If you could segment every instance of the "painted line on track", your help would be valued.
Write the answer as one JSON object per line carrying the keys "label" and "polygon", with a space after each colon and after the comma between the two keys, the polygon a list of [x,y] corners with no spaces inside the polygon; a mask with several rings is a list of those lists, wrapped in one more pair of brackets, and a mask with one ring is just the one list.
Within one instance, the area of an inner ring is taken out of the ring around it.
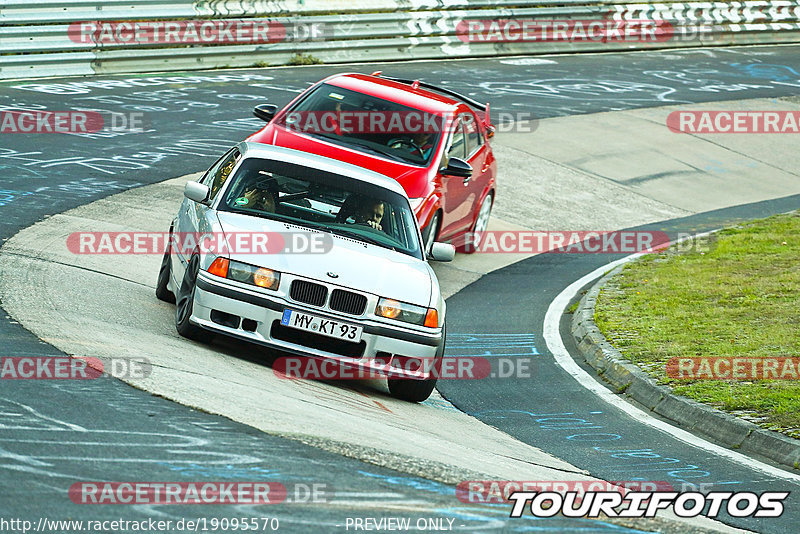
{"label": "painted line on track", "polygon": [[[612,269],[629,262],[643,255],[643,253],[636,253],[604,265],[587,274],[566,287],[550,304],[545,316],[543,328],[543,337],[548,348],[553,355],[556,363],[568,373],[584,387],[596,395],[602,400],[621,410],[638,421],[644,423],[694,447],[720,456],[746,467],[752,468],[775,477],[800,482],[800,476],[759,461],[753,458],[710,442],[676,426],[656,418],[609,390],[592,375],[578,365],[566,349],[560,334],[560,322],[563,312],[580,289]],[[693,237],[701,237],[712,232],[707,232]]]}

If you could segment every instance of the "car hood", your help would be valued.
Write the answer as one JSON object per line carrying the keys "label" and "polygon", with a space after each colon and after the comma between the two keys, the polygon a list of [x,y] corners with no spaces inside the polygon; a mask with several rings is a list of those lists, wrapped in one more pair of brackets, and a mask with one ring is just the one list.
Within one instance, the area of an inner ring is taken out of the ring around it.
{"label": "car hood", "polygon": [[410,198],[418,198],[423,196],[427,193],[426,188],[429,169],[386,159],[333,143],[325,141],[269,123],[265,128],[249,137],[248,141],[264,143],[316,154],[353,164],[393,178],[402,186]]}
{"label": "car hood", "polygon": [[[333,244],[326,253],[315,253],[243,254],[234,250],[229,256],[232,260],[264,267],[353,289],[426,307],[430,304],[434,277],[430,266],[422,260],[381,247],[326,233],[326,241]],[[236,232],[307,232],[311,230],[277,221],[228,212],[217,212],[217,216],[226,235]],[[329,276],[328,271],[339,275],[335,279]]]}

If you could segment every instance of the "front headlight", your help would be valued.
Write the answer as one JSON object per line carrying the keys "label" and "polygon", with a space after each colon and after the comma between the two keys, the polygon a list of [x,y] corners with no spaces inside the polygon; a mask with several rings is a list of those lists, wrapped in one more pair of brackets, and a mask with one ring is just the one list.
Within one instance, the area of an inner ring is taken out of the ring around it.
{"label": "front headlight", "polygon": [[438,311],[434,308],[427,308],[411,304],[400,302],[394,299],[380,298],[375,311],[376,315],[405,322],[434,328],[438,327]]}
{"label": "front headlight", "polygon": [[227,278],[241,282],[272,290],[277,290],[280,282],[280,272],[268,268],[258,267],[243,263],[230,260],[227,274]]}

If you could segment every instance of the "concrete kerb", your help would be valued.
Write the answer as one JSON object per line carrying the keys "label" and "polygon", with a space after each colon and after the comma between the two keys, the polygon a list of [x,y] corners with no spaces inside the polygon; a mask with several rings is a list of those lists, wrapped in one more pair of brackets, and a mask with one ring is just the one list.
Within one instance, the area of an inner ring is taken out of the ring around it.
{"label": "concrete kerb", "polygon": [[625,266],[620,266],[601,277],[581,299],[573,315],[571,326],[571,332],[581,354],[606,382],[610,383],[617,392],[624,393],[652,411],[686,428],[697,432],[726,447],[760,455],[791,469],[800,469],[800,441],[760,427],[756,425],[674,393],[667,387],[659,385],[637,366],[631,363],[605,339],[594,321],[595,303],[600,290]]}

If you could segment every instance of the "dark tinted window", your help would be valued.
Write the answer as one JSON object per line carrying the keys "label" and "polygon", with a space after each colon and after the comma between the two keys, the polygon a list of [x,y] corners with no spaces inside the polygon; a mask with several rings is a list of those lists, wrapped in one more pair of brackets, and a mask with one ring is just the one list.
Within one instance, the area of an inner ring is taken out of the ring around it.
{"label": "dark tinted window", "polygon": [[459,120],[455,128],[450,147],[448,151],[448,157],[455,157],[465,159],[465,147],[466,143],[463,128],[461,123]]}
{"label": "dark tinted window", "polygon": [[467,148],[467,156],[469,156],[476,152],[480,146],[482,141],[480,133],[480,128],[476,120],[472,114],[464,113],[462,116],[462,120],[466,132]]}

